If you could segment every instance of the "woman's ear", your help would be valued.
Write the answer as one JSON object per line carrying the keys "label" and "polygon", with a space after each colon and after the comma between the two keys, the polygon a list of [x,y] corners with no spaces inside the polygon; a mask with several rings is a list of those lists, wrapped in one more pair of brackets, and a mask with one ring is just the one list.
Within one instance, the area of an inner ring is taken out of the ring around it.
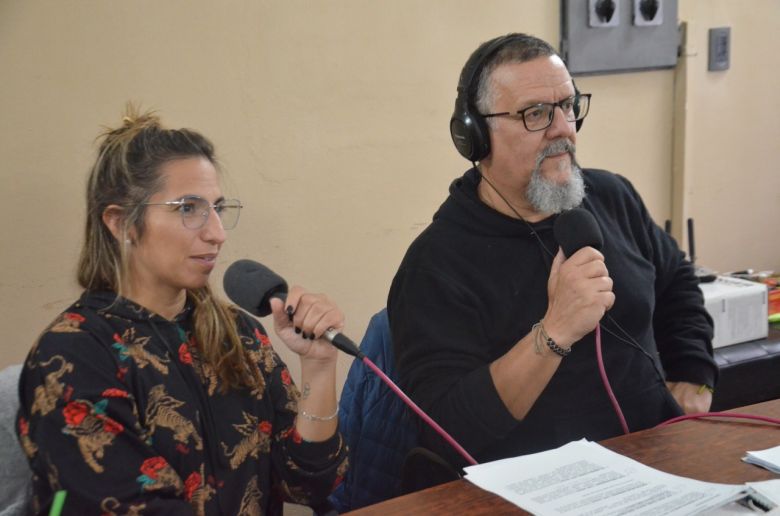
{"label": "woman's ear", "polygon": [[105,208],[102,214],[102,220],[117,241],[121,242],[124,237],[122,229],[124,214],[124,209],[117,205],[112,204]]}

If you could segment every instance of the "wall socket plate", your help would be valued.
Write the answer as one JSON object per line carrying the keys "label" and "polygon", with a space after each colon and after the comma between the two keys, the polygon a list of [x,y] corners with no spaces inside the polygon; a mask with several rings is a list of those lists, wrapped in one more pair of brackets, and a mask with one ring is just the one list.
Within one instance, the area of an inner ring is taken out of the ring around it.
{"label": "wall socket plate", "polygon": [[730,66],[730,27],[722,27],[718,28],[713,28],[709,29],[708,71],[719,71],[728,70]]}
{"label": "wall socket plate", "polygon": [[[645,0],[646,4],[633,0],[611,0],[615,8],[608,22],[610,26],[593,26],[591,20],[596,8],[601,6],[602,11],[611,5],[599,4],[597,0],[561,0],[561,31],[560,52],[571,75],[599,74],[667,68],[673,68],[677,63],[680,38],[678,31],[678,0]],[[635,21],[635,13],[644,4],[646,15],[638,14],[645,21],[653,24],[637,25]],[[657,11],[650,20],[646,20],[647,13],[657,6]]]}

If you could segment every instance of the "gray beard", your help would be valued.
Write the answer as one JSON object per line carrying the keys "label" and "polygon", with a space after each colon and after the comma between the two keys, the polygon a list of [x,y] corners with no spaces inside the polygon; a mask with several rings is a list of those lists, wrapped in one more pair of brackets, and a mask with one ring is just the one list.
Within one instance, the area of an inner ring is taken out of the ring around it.
{"label": "gray beard", "polygon": [[[580,205],[585,196],[585,188],[581,170],[575,158],[575,149],[573,144],[566,139],[562,139],[554,142],[544,149],[537,158],[526,192],[526,199],[536,212],[553,214],[574,208]],[[562,184],[547,180],[542,174],[541,165],[544,159],[549,156],[558,154],[563,151],[568,151],[571,157],[571,172],[569,180]]]}

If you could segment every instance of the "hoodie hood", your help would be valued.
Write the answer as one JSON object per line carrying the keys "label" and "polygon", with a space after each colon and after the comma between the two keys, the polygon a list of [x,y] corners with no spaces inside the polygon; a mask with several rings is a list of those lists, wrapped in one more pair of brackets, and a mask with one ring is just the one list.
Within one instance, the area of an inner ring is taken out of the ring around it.
{"label": "hoodie hood", "polygon": [[176,315],[174,319],[170,321],[138,304],[113,292],[107,291],[84,291],[79,300],[79,304],[103,314],[112,316],[136,322],[172,322],[180,324],[187,320],[190,316],[193,310],[192,304],[188,296],[184,307],[180,313]]}
{"label": "hoodie hood", "polygon": [[433,217],[434,222],[439,219],[453,223],[471,233],[476,233],[493,237],[520,237],[533,238],[533,232],[551,231],[557,214],[535,223],[525,222],[503,214],[490,207],[480,200],[477,191],[478,186],[482,179],[481,175],[476,168],[472,168],[451,183],[448,197]]}

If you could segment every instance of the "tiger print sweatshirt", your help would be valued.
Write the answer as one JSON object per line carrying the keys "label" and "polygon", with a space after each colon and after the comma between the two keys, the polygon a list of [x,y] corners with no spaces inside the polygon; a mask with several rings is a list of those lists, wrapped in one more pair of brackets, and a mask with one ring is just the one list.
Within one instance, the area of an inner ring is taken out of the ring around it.
{"label": "tiger print sweatshirt", "polygon": [[326,442],[304,442],[294,427],[299,395],[288,370],[271,345],[265,330],[257,321],[242,312],[236,315],[240,336],[260,374],[261,382],[252,389],[220,391],[220,381],[211,365],[202,361],[192,335],[193,309],[189,304],[174,320],[168,320],[110,292],[87,292],[61,315],[44,332],[27,357],[20,381],[20,409],[17,420],[17,433],[33,473],[33,511],[46,513],[57,490],[67,490],[63,514],[195,514],[200,515],[281,514],[283,501],[312,505],[321,504],[345,472],[347,451],[339,433]]}

